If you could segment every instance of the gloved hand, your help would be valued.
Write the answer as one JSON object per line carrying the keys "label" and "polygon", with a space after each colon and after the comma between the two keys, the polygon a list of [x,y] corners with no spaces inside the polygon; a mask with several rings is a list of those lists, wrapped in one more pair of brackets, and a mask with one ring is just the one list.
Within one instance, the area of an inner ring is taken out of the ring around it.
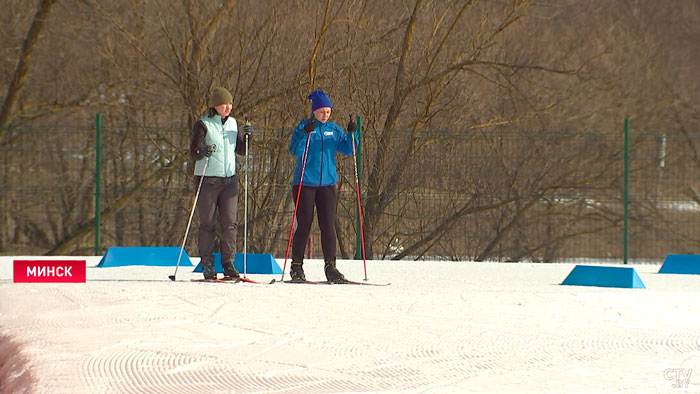
{"label": "gloved hand", "polygon": [[212,153],[217,150],[215,145],[209,145],[202,147],[198,148],[196,152],[198,155],[202,155],[207,157],[211,157]]}
{"label": "gloved hand", "polygon": [[353,118],[355,117],[351,114],[350,115],[350,120],[347,126],[347,132],[350,133],[354,133],[357,129],[357,125]]}
{"label": "gloved hand", "polygon": [[316,121],[314,116],[313,113],[307,122],[303,127],[303,130],[308,133],[310,133],[313,131],[316,124]]}
{"label": "gloved hand", "polygon": [[252,124],[250,124],[247,120],[245,124],[243,127],[243,131],[246,135],[247,136],[251,136],[253,132],[254,129]]}

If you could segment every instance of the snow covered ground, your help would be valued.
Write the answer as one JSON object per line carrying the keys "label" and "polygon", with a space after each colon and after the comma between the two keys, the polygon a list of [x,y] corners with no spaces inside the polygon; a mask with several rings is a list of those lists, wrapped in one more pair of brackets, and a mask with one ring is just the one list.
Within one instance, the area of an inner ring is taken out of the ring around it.
{"label": "snow covered ground", "polygon": [[[619,392],[638,393],[680,393],[700,391],[700,275],[659,275],[659,264],[635,266],[647,289],[623,289],[559,285],[572,269],[574,264],[513,264],[455,262],[368,261],[368,278],[374,282],[392,282],[388,287],[325,285],[274,284],[270,285],[193,283],[188,279],[201,277],[189,267],[178,270],[178,283],[167,280],[174,267],[143,267],[96,268],[99,259],[88,258],[87,284],[12,284],[12,257],[0,257],[0,343],[0,381],[0,392],[71,393],[466,393],[470,392],[559,393]],[[339,268],[350,279],[364,279],[363,262],[339,261]],[[323,279],[322,262],[313,259],[305,264],[308,279]],[[248,275],[265,282],[281,276]]]}

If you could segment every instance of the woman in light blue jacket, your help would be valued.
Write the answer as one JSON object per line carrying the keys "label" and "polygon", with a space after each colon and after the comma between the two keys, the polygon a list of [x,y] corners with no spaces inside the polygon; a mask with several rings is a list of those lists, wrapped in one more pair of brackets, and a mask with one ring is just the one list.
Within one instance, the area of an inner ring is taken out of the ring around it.
{"label": "woman in light blue jacket", "polygon": [[[200,223],[198,243],[203,275],[205,279],[217,279],[217,274],[214,266],[215,230],[217,215],[221,226],[220,243],[224,279],[234,279],[240,276],[234,265],[237,232],[238,182],[236,175],[236,154],[243,155],[247,152],[243,136],[239,133],[236,119],[230,116],[233,98],[230,92],[222,87],[217,87],[212,90],[210,106],[206,114],[194,123],[190,148],[190,154],[195,161],[195,187],[202,184],[197,205]],[[252,125],[246,124],[242,131],[250,138],[253,131]]]}

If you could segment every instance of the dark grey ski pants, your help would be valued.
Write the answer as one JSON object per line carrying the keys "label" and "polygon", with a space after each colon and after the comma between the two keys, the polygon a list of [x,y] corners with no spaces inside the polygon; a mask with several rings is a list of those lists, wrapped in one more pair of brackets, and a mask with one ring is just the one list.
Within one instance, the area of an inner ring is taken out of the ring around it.
{"label": "dark grey ski pants", "polygon": [[[199,252],[203,262],[213,262],[213,255],[215,247],[215,230],[217,213],[221,230],[219,237],[223,264],[234,261],[236,249],[237,227],[238,181],[236,176],[224,178],[206,176],[203,180],[197,206],[200,221],[199,236],[198,240]],[[199,184],[200,177],[195,176],[195,189]]]}

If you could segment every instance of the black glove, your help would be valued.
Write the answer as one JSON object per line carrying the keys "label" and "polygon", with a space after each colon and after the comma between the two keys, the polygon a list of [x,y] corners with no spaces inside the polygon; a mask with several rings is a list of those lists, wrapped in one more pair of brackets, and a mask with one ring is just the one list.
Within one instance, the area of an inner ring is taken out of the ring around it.
{"label": "black glove", "polygon": [[198,155],[202,155],[207,157],[211,157],[212,153],[216,150],[216,146],[214,145],[206,145],[208,146],[198,148],[196,152]]}
{"label": "black glove", "polygon": [[350,120],[347,126],[347,132],[350,133],[354,133],[357,129],[357,125],[355,121],[353,120],[353,116],[354,115],[350,114]]}
{"label": "black glove", "polygon": [[253,125],[246,121],[246,122],[243,128],[243,132],[247,135],[245,136],[251,136],[254,130]]}
{"label": "black glove", "polygon": [[307,122],[303,127],[303,130],[308,133],[310,133],[313,131],[316,124],[316,121],[314,116],[313,113]]}

